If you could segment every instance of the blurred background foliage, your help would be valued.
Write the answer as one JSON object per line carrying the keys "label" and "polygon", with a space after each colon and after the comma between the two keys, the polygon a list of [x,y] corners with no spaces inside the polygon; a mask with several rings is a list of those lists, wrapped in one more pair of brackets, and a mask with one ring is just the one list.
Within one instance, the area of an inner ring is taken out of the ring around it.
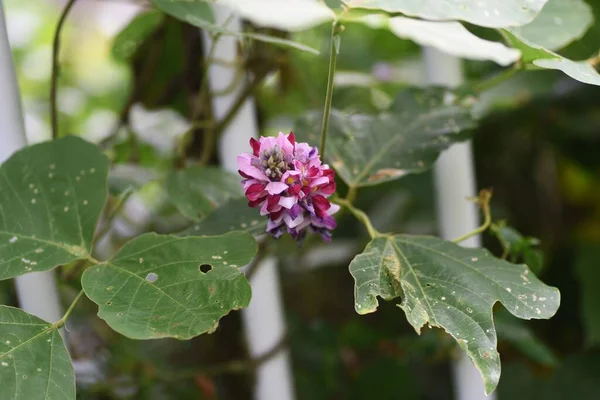
{"label": "blurred background foliage", "polygon": [[[561,289],[562,303],[557,315],[549,321],[517,321],[498,307],[496,318],[503,369],[498,392],[499,399],[600,399],[600,89],[579,83],[555,71],[522,72],[483,95],[479,109],[482,119],[473,139],[478,186],[495,190],[492,202],[495,229],[483,238],[486,246],[497,255],[529,263],[545,282]],[[203,129],[189,130],[195,110],[210,114],[208,107],[199,106],[203,49],[199,29],[150,11],[149,2],[133,0],[94,0],[77,3],[64,33],[59,98],[60,121],[68,130],[104,147],[113,164],[112,188],[116,194],[128,186],[142,187],[145,197],[160,197],[151,179],[164,175],[177,159],[183,140],[187,157],[201,157]],[[452,384],[449,361],[458,351],[450,337],[438,330],[427,330],[418,337],[392,303],[383,304],[377,314],[359,317],[353,310],[353,282],[346,266],[365,240],[363,230],[347,217],[336,231],[333,244],[327,247],[311,239],[301,248],[285,238],[277,242],[289,330],[288,340],[299,400],[362,399],[452,399]],[[238,314],[223,319],[216,334],[205,335],[188,342],[169,340],[138,342],[116,335],[94,316],[94,306],[87,304],[87,314],[81,310],[70,329],[79,385],[79,399],[250,399],[253,376],[251,363],[239,371],[219,371],[221,363],[248,359]],[[295,39],[322,51],[320,56],[246,40],[240,42],[240,66],[254,76],[267,76],[254,93],[263,134],[289,130],[295,117],[310,109],[320,109],[325,95],[329,26],[322,27],[295,35]],[[375,112],[388,108],[400,87],[425,84],[419,47],[386,31],[350,23],[344,30],[333,106],[351,112]],[[61,1],[4,0],[10,37],[22,94],[29,140],[34,143],[50,138],[48,99],[52,36],[61,6]],[[378,230],[436,234],[434,192],[431,173],[424,173],[363,190],[356,204],[370,213]],[[581,60],[595,54],[600,46],[600,23],[596,23],[584,37],[558,53]],[[142,33],[134,48],[113,47],[116,35],[133,19]],[[465,62],[468,81],[478,81],[500,70],[489,62]],[[166,205],[157,214],[154,229],[169,231],[178,229],[172,206]],[[10,282],[0,282],[0,298],[5,305],[17,302]],[[68,266],[62,270],[61,290],[68,293],[75,291]],[[587,0],[600,21],[600,0]]]}

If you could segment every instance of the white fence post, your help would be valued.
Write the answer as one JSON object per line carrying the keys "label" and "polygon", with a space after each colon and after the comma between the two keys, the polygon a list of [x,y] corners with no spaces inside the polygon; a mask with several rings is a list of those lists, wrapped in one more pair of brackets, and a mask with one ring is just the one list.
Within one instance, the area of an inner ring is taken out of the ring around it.
{"label": "white fence post", "polygon": [[[449,149],[442,153],[435,166],[435,180],[437,195],[437,212],[441,236],[448,240],[458,237],[475,229],[479,226],[479,220],[477,206],[473,203],[467,201],[465,197],[476,196],[476,186],[470,141],[454,145]],[[424,48],[424,58],[428,83],[450,87],[458,87],[463,81],[463,73],[461,60],[432,48]],[[465,353],[461,351],[461,355],[453,364],[453,373],[455,396],[455,400],[494,400],[496,395],[485,396],[484,385],[479,372],[473,365]],[[464,247],[479,247],[481,243],[480,236],[475,236],[461,243]]]}
{"label": "white fence post", "polygon": [[[0,0],[0,141],[0,163],[6,161],[13,153],[27,145],[27,141],[25,133],[20,97],[6,26],[2,1]],[[55,277],[52,271],[46,272],[36,272],[23,275],[15,279],[17,293],[20,305],[22,309],[47,321],[52,322],[58,321],[62,315]]]}
{"label": "white fence post", "polygon": [[[242,311],[243,323],[251,357],[260,357],[278,344],[285,333],[284,310],[276,258],[268,257],[261,262],[251,280],[252,290],[252,299],[249,307]],[[224,168],[235,173],[238,169],[236,159],[238,154],[250,151],[248,139],[259,135],[253,98],[249,97],[240,108],[223,133],[219,146],[219,154]],[[256,374],[257,380],[254,394],[255,400],[294,400],[293,380],[288,350],[283,350],[259,367]],[[229,86],[236,78],[236,67],[213,63],[209,69],[209,86],[212,91],[219,91]],[[219,39],[214,52],[215,59],[236,63],[238,55],[236,37],[224,36]],[[244,79],[238,88],[222,96],[212,97],[214,116],[217,121],[222,119],[236,99],[243,87]],[[241,20],[236,17],[230,18],[230,13],[225,9],[215,5],[214,10],[216,24],[221,25],[228,21],[227,30],[234,31],[241,31]],[[208,33],[203,31],[205,48],[210,48],[212,41]]]}

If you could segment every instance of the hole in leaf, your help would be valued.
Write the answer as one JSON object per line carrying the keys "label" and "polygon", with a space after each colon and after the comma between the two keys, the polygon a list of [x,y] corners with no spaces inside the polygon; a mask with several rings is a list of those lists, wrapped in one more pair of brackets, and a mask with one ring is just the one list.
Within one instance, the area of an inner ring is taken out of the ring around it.
{"label": "hole in leaf", "polygon": [[203,264],[199,266],[199,270],[204,273],[207,273],[212,270],[212,266],[207,264]]}
{"label": "hole in leaf", "polygon": [[146,276],[146,280],[151,283],[153,283],[157,281],[158,277],[159,276],[155,273],[151,272]]}
{"label": "hole in leaf", "polygon": [[105,304],[108,306],[111,306],[112,304],[112,302],[111,301],[107,301]]}

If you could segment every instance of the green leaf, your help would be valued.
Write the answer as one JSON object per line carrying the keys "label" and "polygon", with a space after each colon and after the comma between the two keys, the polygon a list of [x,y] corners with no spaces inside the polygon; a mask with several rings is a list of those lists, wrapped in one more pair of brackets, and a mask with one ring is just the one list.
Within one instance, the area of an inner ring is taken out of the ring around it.
{"label": "green leaf", "polygon": [[581,289],[580,296],[580,312],[583,322],[586,343],[589,347],[600,345],[600,313],[597,311],[600,310],[600,269],[597,262],[600,258],[600,246],[588,246],[579,250],[578,258],[575,264],[575,269]]}
{"label": "green leaf", "polygon": [[[464,140],[469,136],[461,133],[475,128],[475,122],[471,114],[472,103],[458,97],[448,90],[439,88],[432,88],[427,90],[411,89],[401,92],[394,103],[392,111],[376,115],[346,114],[336,110],[332,110],[329,123],[326,158],[348,185],[357,187],[373,185],[399,178],[409,173],[422,172],[432,166],[440,152],[455,142]],[[309,113],[298,122],[295,130],[296,134],[307,139],[311,143],[318,143],[321,123],[321,113]]]}
{"label": "green leaf", "polygon": [[[164,12],[178,19],[200,28],[224,35],[251,39],[269,43],[280,46],[293,48],[318,55],[319,51],[311,47],[294,41],[265,34],[248,32],[239,32],[227,29],[226,26],[216,26],[211,7],[206,0],[153,0],[153,3]],[[235,8],[237,3],[225,4],[225,5],[233,7],[235,12],[248,7],[242,4],[239,10]],[[261,13],[264,15],[274,16],[273,13]]]}
{"label": "green leaf", "polygon": [[165,13],[192,25],[203,24],[212,24],[215,22],[211,6],[206,0],[152,0],[153,4],[159,9]]}
{"label": "green leaf", "polygon": [[163,14],[156,11],[148,11],[137,16],[115,37],[111,51],[113,57],[117,60],[124,62],[130,61],[139,47],[147,38],[163,21]]}
{"label": "green leaf", "polygon": [[288,31],[298,31],[308,29],[334,19],[335,15],[333,11],[321,2],[301,0],[254,0],[250,1],[230,0],[215,0],[216,4],[221,4],[229,8],[234,12],[243,18],[249,20],[257,26],[268,27]]}
{"label": "green leaf", "polygon": [[518,50],[507,47],[502,43],[485,40],[478,37],[466,29],[461,23],[453,22],[426,21],[402,17],[396,17],[389,20],[389,27],[394,34],[403,39],[411,39],[420,45],[434,47],[445,53],[462,58],[474,60],[491,60],[502,66],[510,65],[520,58],[520,54]]}
{"label": "green leaf", "polygon": [[56,326],[46,322],[19,309],[0,305],[0,398],[15,400],[75,400],[75,379],[70,357]]}
{"label": "green leaf", "polygon": [[196,166],[173,172],[168,176],[166,186],[169,197],[184,216],[194,221],[198,221],[227,201],[233,198],[242,197],[243,193],[239,178],[236,176],[217,167],[211,167]]}
{"label": "green leaf", "polygon": [[236,230],[247,231],[255,237],[264,234],[266,230],[267,218],[260,215],[258,210],[249,207],[245,198],[231,200],[221,207],[214,211],[205,218],[179,234],[179,235],[186,236],[221,235]]}
{"label": "green leaf", "polygon": [[70,136],[58,140],[30,146],[14,154],[0,168],[0,279],[5,279],[35,271],[45,271],[69,262],[89,257],[95,227],[107,197],[107,159],[96,146],[74,136]]}
{"label": "green leaf", "polygon": [[117,332],[134,339],[153,339],[167,337],[189,339],[200,334],[213,331],[217,328],[219,319],[230,312],[248,306],[252,290],[239,268],[249,263],[257,252],[256,242],[252,236],[244,232],[232,232],[226,235],[209,237],[179,237],[167,235],[145,234],[130,241],[110,260],[87,269],[82,277],[82,286],[87,296],[99,306],[98,316],[103,319]]}
{"label": "green leaf", "polygon": [[539,339],[535,335],[525,322],[514,317],[505,310],[501,308],[495,315],[495,324],[499,339],[504,340],[510,343],[522,353],[536,362],[544,366],[552,367],[557,365],[558,361],[552,350]]}
{"label": "green leaf", "polygon": [[520,59],[520,52],[501,43],[482,39],[467,30],[461,23],[453,21],[449,22],[443,21],[429,21],[403,17],[395,17],[391,18],[380,14],[373,14],[362,17],[353,18],[349,21],[362,23],[372,28],[388,29],[395,35],[403,39],[411,40],[420,45],[433,47],[445,53],[458,57],[474,60],[491,60],[505,67]]}
{"label": "green leaf", "polygon": [[559,70],[574,79],[584,83],[600,86],[600,75],[591,64],[585,61],[574,61],[563,57],[553,52],[542,47],[529,42],[509,30],[503,30],[505,36],[512,46],[522,51],[522,62],[534,65],[541,68],[548,69]]}
{"label": "green leaf", "polygon": [[355,308],[360,315],[375,312],[378,306],[377,295],[387,300],[402,297],[401,308],[405,311],[408,321],[419,334],[424,325],[442,328],[455,338],[481,372],[487,393],[492,392],[497,385],[500,374],[500,359],[496,348],[497,340],[492,315],[492,306],[499,301],[515,316],[524,319],[550,318],[557,311],[560,301],[560,294],[557,289],[545,285],[534,276],[525,265],[516,265],[495,258],[483,249],[468,249],[435,237],[398,235],[374,238],[367,246],[364,252],[356,256],[350,265],[350,271],[355,280]]}
{"label": "green leaf", "polygon": [[391,13],[399,13],[428,20],[461,20],[480,26],[497,28],[501,27],[518,26],[526,24],[533,20],[548,0],[504,0],[472,1],[466,2],[462,0],[432,0],[428,1],[418,0],[345,0],[345,3],[351,7],[379,10]]}
{"label": "green leaf", "polygon": [[548,0],[548,2],[533,22],[523,26],[511,28],[512,32],[522,38],[530,42],[550,50],[559,50],[575,40],[580,39],[593,24],[594,19],[592,10],[590,6],[582,0]]}

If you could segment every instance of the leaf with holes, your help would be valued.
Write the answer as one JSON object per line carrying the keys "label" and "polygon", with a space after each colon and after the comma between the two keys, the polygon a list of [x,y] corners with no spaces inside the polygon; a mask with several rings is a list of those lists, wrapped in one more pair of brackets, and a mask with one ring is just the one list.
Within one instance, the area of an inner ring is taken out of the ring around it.
{"label": "leaf with holes", "polygon": [[399,13],[428,20],[462,20],[477,25],[495,28],[525,25],[533,20],[548,0],[497,0],[477,1],[451,0],[345,0],[343,1],[351,7],[379,10],[391,13]]}
{"label": "leaf with holes", "polygon": [[0,398],[15,400],[75,400],[75,379],[71,360],[56,326],[46,322],[19,309],[0,305]]}
{"label": "leaf with holes", "polygon": [[243,197],[243,191],[238,177],[217,167],[209,167],[195,166],[182,170],[172,172],[167,179],[167,191],[170,199],[176,206],[184,216],[192,220],[197,221],[204,217],[227,201],[234,198]]}
{"label": "leaf with holes", "polygon": [[256,237],[266,233],[267,218],[260,216],[258,210],[248,207],[246,198],[231,200],[221,207],[211,213],[205,218],[195,224],[184,231],[178,234],[184,236],[221,235],[235,230],[246,231]]}
{"label": "leaf with holes", "polygon": [[503,33],[510,45],[522,51],[522,62],[546,69],[559,70],[574,79],[587,84],[600,86],[600,75],[593,65],[586,61],[574,61],[563,57],[553,52],[535,44],[529,42],[512,31],[504,29]]}
{"label": "leaf with holes", "polygon": [[111,51],[113,57],[117,60],[127,62],[131,60],[138,48],[148,37],[164,21],[164,14],[153,10],[141,14],[137,16],[115,37]]}
{"label": "leaf with holes", "polygon": [[[472,100],[459,98],[449,90],[438,88],[424,89],[409,89],[399,94],[391,111],[376,115],[346,114],[336,110],[332,110],[329,123],[326,158],[347,184],[356,187],[373,185],[399,178],[409,173],[421,172],[431,167],[441,151],[454,143],[468,138],[468,132],[475,127],[475,121],[471,114]],[[321,124],[321,113],[309,113],[297,123],[294,132],[300,137],[311,143],[318,143]]]}
{"label": "leaf with holes", "polygon": [[[304,2],[303,8],[306,12],[306,16],[302,19],[296,12],[295,19],[291,19],[294,14],[288,3],[282,3],[278,0],[254,0],[243,2],[218,0],[221,4],[230,8],[235,12],[248,19],[260,26],[277,27],[286,30],[293,30],[304,29],[329,19],[333,19],[333,12],[326,7],[317,3],[313,6],[309,6]],[[265,34],[230,30],[225,26],[219,26],[215,25],[211,7],[207,0],[152,0],[155,5],[162,11],[178,19],[200,28],[224,35],[252,39],[284,47],[288,47],[318,55],[319,51],[303,44],[291,40]],[[282,26],[281,15],[274,13],[275,8],[289,15],[290,24]],[[270,13],[264,13],[261,8],[266,5],[257,3],[265,1],[271,1]],[[325,14],[327,9],[330,14]],[[297,5],[297,9],[302,5]]]}
{"label": "leaf with holes", "polygon": [[540,13],[533,22],[523,26],[510,28],[513,33],[532,43],[550,50],[558,50],[564,47],[570,43],[582,37],[593,24],[594,20],[593,13],[591,7],[582,0],[549,0]]}
{"label": "leaf with holes", "polygon": [[105,320],[115,331],[134,339],[154,339],[166,337],[189,339],[200,334],[215,331],[219,319],[230,312],[248,306],[252,290],[239,268],[249,263],[257,252],[256,242],[250,234],[243,232],[232,232],[224,236],[180,237],[167,235],[147,234],[138,237],[129,242],[110,260],[87,269],[82,277],[82,286],[87,296],[99,306],[99,317]]}
{"label": "leaf with holes", "polygon": [[96,146],[76,137],[71,136],[54,141],[30,146],[14,154],[0,168],[0,279],[5,279],[35,271],[45,271],[69,262],[89,257],[95,227],[107,197],[107,159]]}
{"label": "leaf with holes", "polygon": [[378,306],[378,296],[386,300],[402,297],[401,308],[418,334],[425,325],[442,328],[452,336],[467,353],[482,375],[487,393],[492,392],[497,385],[500,374],[500,359],[496,348],[497,340],[493,321],[492,306],[499,301],[515,316],[524,319],[546,319],[552,317],[557,311],[560,301],[559,291],[542,283],[525,265],[512,264],[494,257],[484,249],[468,249],[435,237],[399,235],[377,237],[368,244],[364,252],[356,256],[349,267],[355,282],[355,308],[360,315],[375,312]]}

